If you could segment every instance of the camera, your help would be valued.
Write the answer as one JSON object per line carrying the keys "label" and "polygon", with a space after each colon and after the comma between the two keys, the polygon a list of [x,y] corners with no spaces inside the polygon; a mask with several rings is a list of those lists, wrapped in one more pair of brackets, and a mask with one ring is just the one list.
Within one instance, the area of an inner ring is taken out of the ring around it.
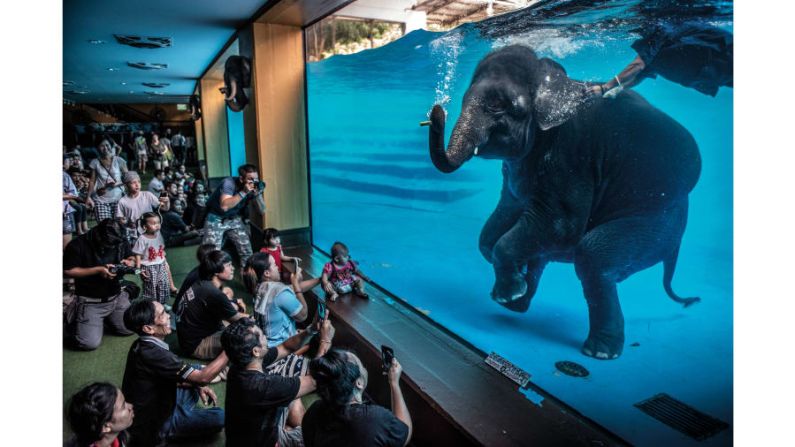
{"label": "camera", "polygon": [[122,276],[129,274],[140,274],[140,270],[134,267],[130,267],[124,264],[117,264],[109,267],[110,273]]}

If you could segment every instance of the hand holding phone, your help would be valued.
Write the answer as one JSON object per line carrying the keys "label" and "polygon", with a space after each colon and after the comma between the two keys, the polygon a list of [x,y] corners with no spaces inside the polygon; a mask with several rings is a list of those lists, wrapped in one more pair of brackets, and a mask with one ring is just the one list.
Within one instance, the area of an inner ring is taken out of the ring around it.
{"label": "hand holding phone", "polygon": [[393,349],[385,345],[381,345],[382,367],[384,374],[387,374],[390,369],[392,365],[392,361],[394,358],[394,353]]}

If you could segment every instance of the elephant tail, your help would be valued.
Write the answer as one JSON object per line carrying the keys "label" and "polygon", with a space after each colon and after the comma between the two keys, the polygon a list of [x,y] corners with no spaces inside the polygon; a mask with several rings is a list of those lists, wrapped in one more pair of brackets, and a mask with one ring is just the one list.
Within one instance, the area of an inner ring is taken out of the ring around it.
{"label": "elephant tail", "polygon": [[671,286],[671,283],[675,270],[679,252],[679,246],[678,244],[668,257],[663,260],[664,268],[663,284],[666,292],[669,297],[676,302],[682,304],[685,308],[700,301],[700,297],[693,297],[683,298],[677,295],[673,290]]}

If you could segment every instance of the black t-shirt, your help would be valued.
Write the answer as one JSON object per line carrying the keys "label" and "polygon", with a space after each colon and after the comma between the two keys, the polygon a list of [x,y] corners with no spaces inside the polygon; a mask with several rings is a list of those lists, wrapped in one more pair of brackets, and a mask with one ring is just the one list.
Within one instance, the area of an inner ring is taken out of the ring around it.
{"label": "black t-shirt", "polygon": [[[230,447],[254,446],[274,446],[278,440],[279,409],[285,407],[297,397],[301,380],[297,377],[284,377],[256,371],[242,370],[232,367],[227,378],[225,416],[226,445]],[[269,364],[276,360],[277,348],[270,348],[262,364]]]}
{"label": "black t-shirt", "polygon": [[[109,249],[100,254],[91,246],[87,234],[79,236],[70,242],[66,247],[63,254],[63,270],[69,270],[76,267],[89,268],[107,264],[118,264],[124,258],[132,254],[124,243],[116,248]],[[97,298],[107,298],[120,293],[120,283],[121,277],[117,275],[114,279],[107,279],[99,274],[75,279],[76,295]]]}
{"label": "black t-shirt", "polygon": [[320,399],[314,403],[306,412],[302,422],[303,439],[306,447],[355,447],[388,446],[402,447],[406,442],[408,434],[408,426],[397,418],[388,410],[380,406],[372,404],[362,404],[348,405],[341,411],[333,409]]}
{"label": "black t-shirt", "polygon": [[177,333],[180,346],[187,353],[192,353],[203,339],[224,329],[222,320],[227,320],[236,315],[237,311],[225,294],[210,281],[203,280],[196,283],[188,289],[180,301],[177,310]]}
{"label": "black t-shirt", "polygon": [[199,274],[199,267],[197,266],[187,274],[182,283],[175,299],[173,306],[175,309],[179,309],[179,303],[186,292],[190,287],[200,279]]}
{"label": "black t-shirt", "polygon": [[187,231],[187,226],[180,215],[173,211],[167,211],[161,215],[163,220],[161,227],[161,231],[163,238],[167,241],[171,238]]}
{"label": "black t-shirt", "polygon": [[133,424],[129,429],[132,446],[155,446],[159,432],[165,422],[171,415],[175,409],[177,383],[185,381],[194,369],[165,347],[165,343],[151,337],[141,337],[132,344],[128,354],[122,385],[122,390],[127,401],[133,404],[135,413]]}

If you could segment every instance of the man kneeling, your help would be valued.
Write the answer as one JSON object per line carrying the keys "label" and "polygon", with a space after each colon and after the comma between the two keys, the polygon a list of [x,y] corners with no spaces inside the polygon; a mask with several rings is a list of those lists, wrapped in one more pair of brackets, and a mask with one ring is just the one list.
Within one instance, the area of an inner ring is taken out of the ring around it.
{"label": "man kneeling", "polygon": [[252,318],[242,318],[231,324],[225,329],[221,337],[222,348],[228,353],[231,365],[227,381],[226,405],[227,415],[225,427],[227,446],[276,446],[283,447],[304,446],[300,426],[290,430],[286,427],[287,417],[287,406],[290,402],[314,391],[316,383],[311,376],[289,377],[265,373],[263,367],[284,358],[307,344],[319,330],[321,340],[318,357],[329,349],[335,330],[328,319],[317,322],[304,331],[292,336],[276,347],[268,348],[266,337]]}
{"label": "man kneeling", "polygon": [[[205,367],[186,364],[175,354],[171,352],[164,339],[171,331],[170,316],[161,303],[150,300],[137,300],[124,313],[124,324],[140,336],[132,345],[129,351],[123,379],[122,390],[128,401],[132,403],[137,416],[129,431],[131,435],[131,446],[157,446],[172,440],[208,437],[220,431],[224,424],[224,409],[215,406],[216,394],[207,386],[226,365],[229,360],[223,352]],[[207,409],[194,408],[199,399],[214,406]]]}

